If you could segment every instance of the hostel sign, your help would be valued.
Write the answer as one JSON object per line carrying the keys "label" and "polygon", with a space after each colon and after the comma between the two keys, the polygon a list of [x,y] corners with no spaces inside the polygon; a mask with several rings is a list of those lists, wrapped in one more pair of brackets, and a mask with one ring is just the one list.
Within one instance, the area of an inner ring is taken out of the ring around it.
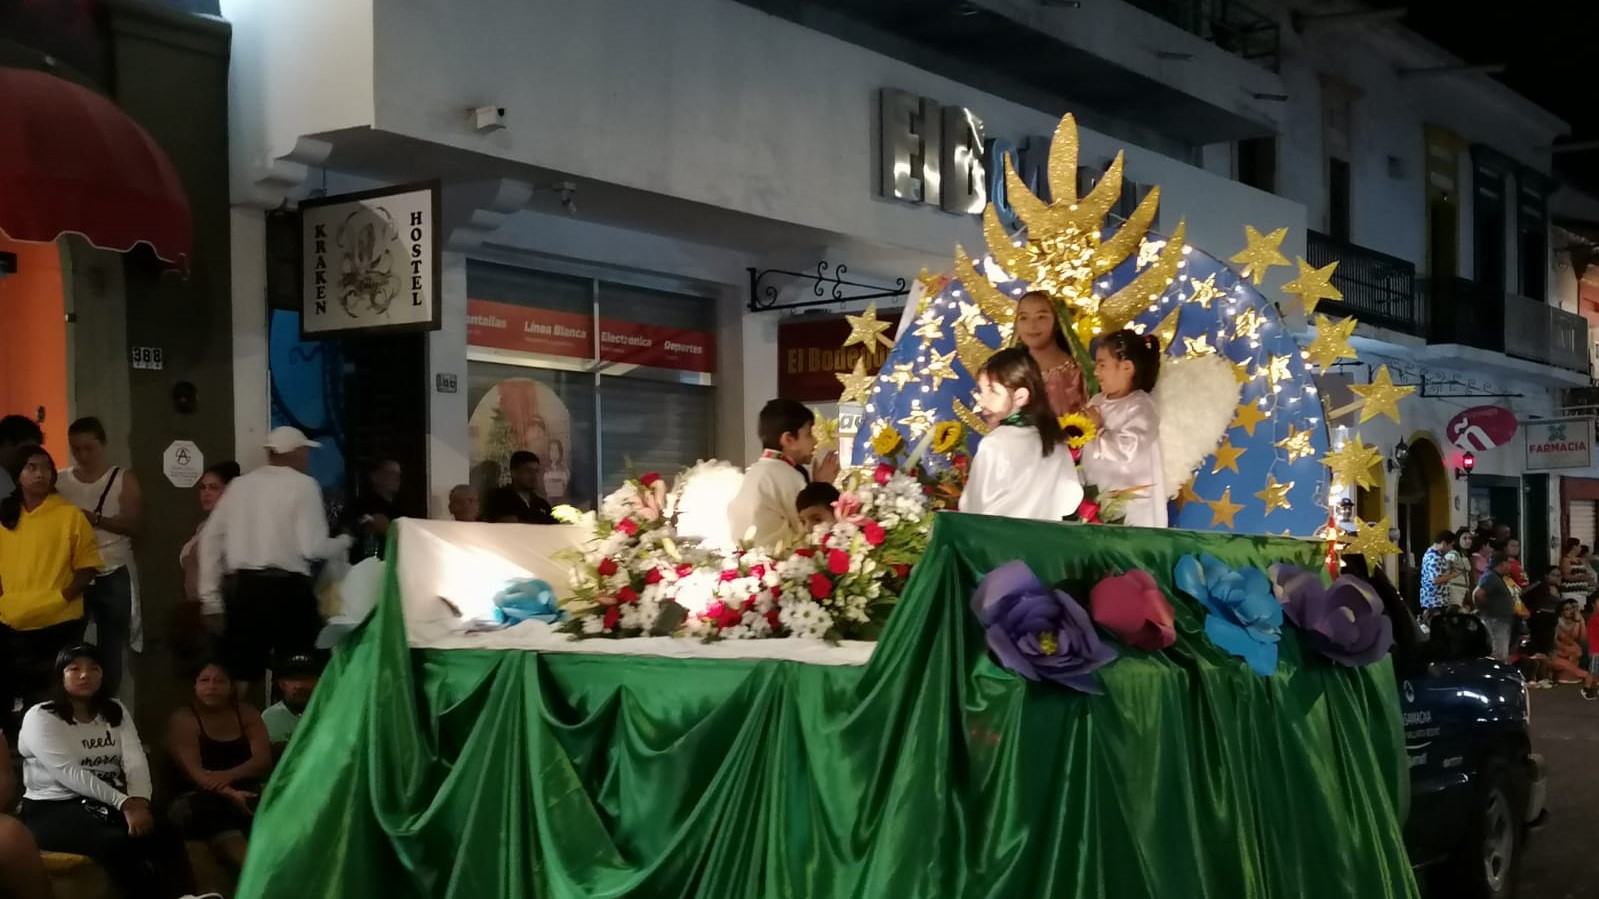
{"label": "hostel sign", "polygon": [[301,203],[301,327],[303,339],[392,332],[437,330],[440,326],[439,284],[439,189],[437,183],[423,183],[310,200]]}
{"label": "hostel sign", "polygon": [[1524,423],[1526,435],[1526,471],[1543,471],[1590,468],[1594,466],[1594,418],[1569,418],[1565,419],[1541,420]]}

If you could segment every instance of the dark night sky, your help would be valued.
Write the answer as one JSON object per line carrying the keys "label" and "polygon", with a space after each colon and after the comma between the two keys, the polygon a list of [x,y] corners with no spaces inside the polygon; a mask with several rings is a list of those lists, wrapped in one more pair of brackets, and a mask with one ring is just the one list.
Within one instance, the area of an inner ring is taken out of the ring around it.
{"label": "dark night sky", "polygon": [[[1436,0],[1417,0],[1404,4],[1408,10],[1404,24],[1470,63],[1504,63],[1509,67],[1498,79],[1569,123],[1573,132],[1567,140],[1599,140],[1599,30],[1599,4],[1591,0],[1513,0],[1480,5]],[[1556,155],[1556,167],[1561,176],[1599,194],[1599,150]]]}

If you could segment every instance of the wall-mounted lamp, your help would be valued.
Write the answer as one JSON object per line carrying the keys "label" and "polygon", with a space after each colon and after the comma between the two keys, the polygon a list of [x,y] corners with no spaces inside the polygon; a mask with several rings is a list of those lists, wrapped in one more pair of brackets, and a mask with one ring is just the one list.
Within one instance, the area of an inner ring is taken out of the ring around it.
{"label": "wall-mounted lamp", "polygon": [[1387,469],[1392,472],[1401,470],[1408,456],[1409,447],[1402,437],[1392,449],[1390,457],[1387,463]]}
{"label": "wall-mounted lamp", "polygon": [[1338,503],[1338,520],[1343,523],[1348,523],[1352,521],[1355,507],[1355,501],[1351,498],[1345,495]]}
{"label": "wall-mounted lamp", "polygon": [[1456,479],[1464,479],[1468,478],[1474,469],[1476,464],[1476,460],[1475,455],[1471,452],[1467,451],[1462,456],[1458,466],[1455,470],[1455,475]]}

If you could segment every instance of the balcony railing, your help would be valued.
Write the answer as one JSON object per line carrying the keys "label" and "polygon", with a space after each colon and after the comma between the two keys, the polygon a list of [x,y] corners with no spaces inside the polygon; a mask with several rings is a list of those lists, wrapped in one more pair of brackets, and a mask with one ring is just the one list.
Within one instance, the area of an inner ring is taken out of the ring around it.
{"label": "balcony railing", "polygon": [[1342,302],[1324,302],[1318,307],[1336,315],[1351,315],[1361,322],[1416,336],[1426,335],[1427,308],[1417,295],[1414,265],[1407,261],[1337,239],[1311,230],[1307,235],[1307,255],[1309,263],[1319,268],[1333,262],[1339,263],[1331,281],[1343,295]]}
{"label": "balcony railing", "polygon": [[1585,318],[1536,300],[1493,289],[1469,280],[1456,278],[1445,280],[1419,281],[1430,312],[1431,326],[1428,336],[1430,343],[1466,345],[1585,374],[1590,372],[1590,325]]}
{"label": "balcony railing", "polygon": [[1233,54],[1274,71],[1279,68],[1281,48],[1280,26],[1272,18],[1237,0],[1128,0],[1132,5],[1204,39]]}

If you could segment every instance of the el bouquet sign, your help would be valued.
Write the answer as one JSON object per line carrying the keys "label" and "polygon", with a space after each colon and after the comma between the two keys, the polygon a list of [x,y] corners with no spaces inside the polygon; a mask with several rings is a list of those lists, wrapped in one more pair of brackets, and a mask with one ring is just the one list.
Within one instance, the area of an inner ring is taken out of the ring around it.
{"label": "el bouquet sign", "polygon": [[424,183],[308,200],[301,202],[301,329],[303,339],[432,330],[440,328],[440,307],[437,291],[440,280],[439,184]]}
{"label": "el bouquet sign", "polygon": [[1590,418],[1567,418],[1563,419],[1541,420],[1522,423],[1526,434],[1526,468],[1529,472],[1588,468],[1594,466],[1594,420]]}

